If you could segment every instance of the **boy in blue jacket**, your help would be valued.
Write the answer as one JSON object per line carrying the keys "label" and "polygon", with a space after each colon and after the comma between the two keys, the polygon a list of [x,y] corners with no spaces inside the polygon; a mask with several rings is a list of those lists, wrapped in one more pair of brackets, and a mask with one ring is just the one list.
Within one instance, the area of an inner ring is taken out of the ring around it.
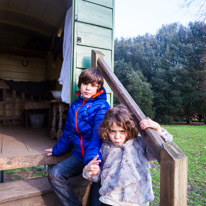
{"label": "boy in blue jacket", "polygon": [[[81,204],[72,190],[68,182],[68,178],[82,174],[82,171],[85,165],[89,163],[96,155],[99,155],[101,161],[101,155],[99,151],[102,142],[98,135],[98,128],[104,117],[107,111],[110,107],[106,99],[106,91],[103,87],[104,80],[102,76],[95,68],[85,70],[80,74],[78,86],[81,92],[77,93],[78,99],[72,103],[69,109],[65,122],[63,134],[57,143],[53,148],[47,149],[44,151],[48,152],[48,156],[52,155],[57,156],[63,155],[73,148],[72,155],[66,159],[56,165],[50,170],[49,175],[49,180],[52,187],[57,196],[61,203],[65,206],[80,206]],[[92,205],[96,206],[100,203],[94,201],[99,198],[92,197],[93,201]]]}

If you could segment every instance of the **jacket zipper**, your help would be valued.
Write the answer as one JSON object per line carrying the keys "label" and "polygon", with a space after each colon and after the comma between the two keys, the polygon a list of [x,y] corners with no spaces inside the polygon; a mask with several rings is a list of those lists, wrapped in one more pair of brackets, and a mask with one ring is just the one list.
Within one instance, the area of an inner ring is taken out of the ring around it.
{"label": "jacket zipper", "polygon": [[81,135],[78,129],[77,124],[77,115],[80,108],[85,104],[85,100],[83,100],[83,102],[81,106],[77,109],[75,116],[75,126],[76,130],[78,133],[78,135],[79,133],[81,137],[80,141],[80,145],[82,153],[83,158],[84,158],[84,154],[83,143],[83,135]]}

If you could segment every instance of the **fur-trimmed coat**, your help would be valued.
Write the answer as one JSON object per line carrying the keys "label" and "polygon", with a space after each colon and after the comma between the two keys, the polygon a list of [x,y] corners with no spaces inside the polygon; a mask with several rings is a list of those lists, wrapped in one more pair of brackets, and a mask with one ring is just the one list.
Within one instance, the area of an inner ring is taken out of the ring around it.
{"label": "fur-trimmed coat", "polygon": [[[154,156],[149,150],[145,142],[141,136],[137,136],[139,137],[127,141],[122,145],[116,146],[110,141],[105,141],[102,145],[100,151],[102,155],[103,163],[101,169],[101,174],[93,177],[89,177],[84,171],[83,176],[91,181],[97,182],[101,176],[101,187],[99,191],[100,195],[101,195],[100,199],[103,203],[107,204],[116,205],[143,205],[148,202],[153,200],[154,198],[152,187],[152,184],[148,160],[155,160]],[[167,141],[172,141],[172,136],[167,132],[164,134],[159,134]]]}

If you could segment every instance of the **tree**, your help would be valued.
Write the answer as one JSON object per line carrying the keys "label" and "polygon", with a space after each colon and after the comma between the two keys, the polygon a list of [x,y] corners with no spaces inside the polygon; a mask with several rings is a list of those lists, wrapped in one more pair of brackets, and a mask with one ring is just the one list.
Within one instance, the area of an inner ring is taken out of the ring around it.
{"label": "tree", "polygon": [[154,117],[154,109],[152,108],[153,104],[153,93],[150,87],[149,83],[147,83],[141,72],[135,72],[131,64],[129,63],[125,63],[124,61],[120,61],[115,63],[115,73],[120,80],[121,82],[130,94],[134,100],[146,115],[152,118]]}
{"label": "tree", "polygon": [[[188,27],[175,23],[168,25],[164,25],[159,30],[156,35],[151,35],[147,34],[143,36],[139,36],[135,38],[116,40],[115,43],[115,71],[117,71],[120,81],[125,82],[125,85],[135,84],[135,79],[140,78],[141,81],[137,80],[136,84],[145,83],[149,84],[150,88],[153,92],[153,107],[155,111],[155,119],[160,122],[169,123],[180,118],[189,118],[193,113],[197,113],[203,116],[206,115],[206,111],[202,108],[206,108],[206,70],[204,57],[206,60],[206,24],[202,22],[196,22],[194,23],[190,23]],[[124,66],[133,75],[129,76],[124,70]],[[135,96],[135,88],[130,93]],[[138,92],[138,99],[143,93]],[[125,79],[129,77],[129,81]],[[132,86],[128,87],[130,90]]]}

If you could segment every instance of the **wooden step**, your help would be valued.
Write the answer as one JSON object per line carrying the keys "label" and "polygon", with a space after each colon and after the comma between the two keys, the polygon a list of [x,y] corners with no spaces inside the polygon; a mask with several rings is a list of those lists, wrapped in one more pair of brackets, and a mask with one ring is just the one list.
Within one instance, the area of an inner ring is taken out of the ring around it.
{"label": "wooden step", "polygon": [[[12,182],[4,183],[0,184],[0,206],[60,206],[60,204],[57,198],[53,192],[46,176],[42,178],[38,178],[23,180]],[[90,183],[86,180],[85,180],[80,176],[78,176],[71,179],[70,183],[73,189],[84,206],[86,206],[89,192],[90,188]]]}
{"label": "wooden step", "polygon": [[56,141],[49,138],[48,133],[46,128],[42,128],[34,129],[36,128],[13,127],[0,127],[0,166],[0,170],[7,170],[20,168],[36,166],[41,165],[48,165],[55,164],[69,156],[69,154],[64,155],[59,157],[51,156],[47,156],[47,152],[45,152],[45,149],[52,148],[56,143]]}

